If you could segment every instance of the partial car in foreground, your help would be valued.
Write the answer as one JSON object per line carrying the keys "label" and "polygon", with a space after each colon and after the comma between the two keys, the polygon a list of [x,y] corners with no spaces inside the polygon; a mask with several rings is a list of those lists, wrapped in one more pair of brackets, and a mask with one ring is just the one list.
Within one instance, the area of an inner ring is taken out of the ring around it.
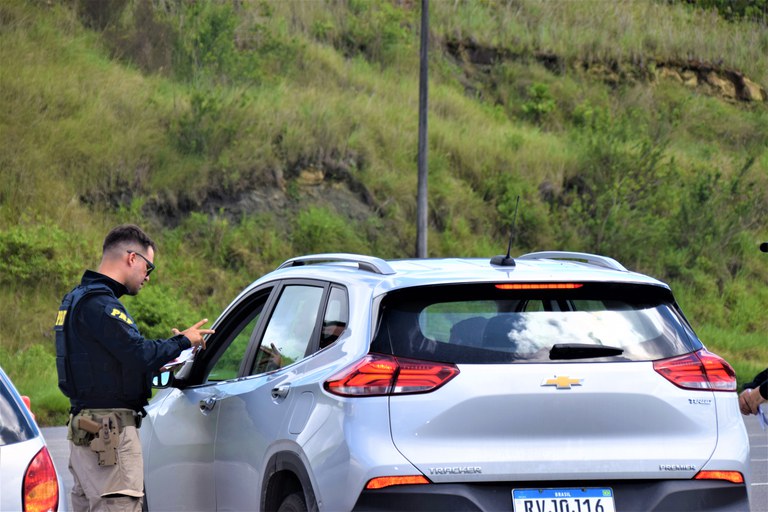
{"label": "partial car in foreground", "polygon": [[29,409],[4,371],[0,367],[0,510],[29,512],[62,511],[66,509],[66,500],[60,480],[44,439]]}
{"label": "partial car in foreground", "polygon": [[145,459],[146,490],[149,510],[347,511],[352,510],[503,510],[519,512],[707,511],[748,510],[749,443],[738,407],[734,372],[726,361],[705,349],[664,282],[630,271],[609,257],[582,253],[543,252],[513,258],[382,260],[374,257],[346,254],[309,255],[292,259],[246,288],[216,321],[206,350],[183,362],[152,401],[141,433]]}

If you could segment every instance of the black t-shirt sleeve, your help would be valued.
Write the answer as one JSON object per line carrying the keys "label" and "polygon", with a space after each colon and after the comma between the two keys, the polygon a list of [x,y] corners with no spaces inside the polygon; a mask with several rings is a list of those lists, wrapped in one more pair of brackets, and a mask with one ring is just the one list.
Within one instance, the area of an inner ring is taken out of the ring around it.
{"label": "black t-shirt sleeve", "polygon": [[748,389],[759,388],[760,393],[763,398],[768,399],[768,367],[766,369],[757,374],[753,380],[745,384],[743,388]]}
{"label": "black t-shirt sleeve", "polygon": [[128,313],[120,302],[113,297],[105,294],[87,298],[83,302],[78,313],[78,330],[97,343],[126,367],[143,373],[155,371],[192,345],[184,335],[177,335],[167,339],[153,340],[144,338],[140,333],[135,321]]}

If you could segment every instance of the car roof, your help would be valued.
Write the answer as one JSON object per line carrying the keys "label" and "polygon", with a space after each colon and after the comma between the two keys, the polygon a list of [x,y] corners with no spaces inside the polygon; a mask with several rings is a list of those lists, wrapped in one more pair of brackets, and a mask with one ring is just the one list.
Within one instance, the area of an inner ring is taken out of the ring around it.
{"label": "car roof", "polygon": [[605,282],[652,285],[669,288],[665,283],[646,275],[629,271],[615,260],[600,255],[559,251],[527,254],[514,258],[513,266],[493,264],[491,258],[436,258],[385,260],[369,256],[341,253],[307,255],[289,259],[273,271],[253,283],[250,288],[268,281],[292,278],[319,279],[349,285],[361,285],[376,289],[375,295],[404,287],[449,284],[495,282]]}

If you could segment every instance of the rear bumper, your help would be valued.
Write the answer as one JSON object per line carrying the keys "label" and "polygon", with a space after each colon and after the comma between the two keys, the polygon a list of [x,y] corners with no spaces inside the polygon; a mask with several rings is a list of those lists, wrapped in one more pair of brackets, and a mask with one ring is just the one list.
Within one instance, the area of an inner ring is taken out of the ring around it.
{"label": "rear bumper", "polygon": [[746,484],[735,484],[723,481],[687,480],[639,480],[633,481],[528,482],[417,485],[409,486],[396,486],[373,491],[363,491],[354,507],[355,511],[422,511],[445,510],[480,511],[512,511],[512,490],[526,488],[611,487],[614,492],[616,510],[620,512],[633,511],[651,512],[662,511],[677,512],[690,511],[703,512],[750,511]]}

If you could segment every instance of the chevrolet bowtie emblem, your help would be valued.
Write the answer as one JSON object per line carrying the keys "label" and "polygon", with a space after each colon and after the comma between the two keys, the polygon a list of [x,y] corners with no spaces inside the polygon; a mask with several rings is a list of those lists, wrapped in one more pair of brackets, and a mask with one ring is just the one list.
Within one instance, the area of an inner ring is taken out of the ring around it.
{"label": "chevrolet bowtie emblem", "polygon": [[566,376],[557,376],[553,378],[546,379],[542,382],[541,386],[556,386],[557,389],[571,389],[571,386],[580,386],[583,380],[584,379],[573,379]]}

